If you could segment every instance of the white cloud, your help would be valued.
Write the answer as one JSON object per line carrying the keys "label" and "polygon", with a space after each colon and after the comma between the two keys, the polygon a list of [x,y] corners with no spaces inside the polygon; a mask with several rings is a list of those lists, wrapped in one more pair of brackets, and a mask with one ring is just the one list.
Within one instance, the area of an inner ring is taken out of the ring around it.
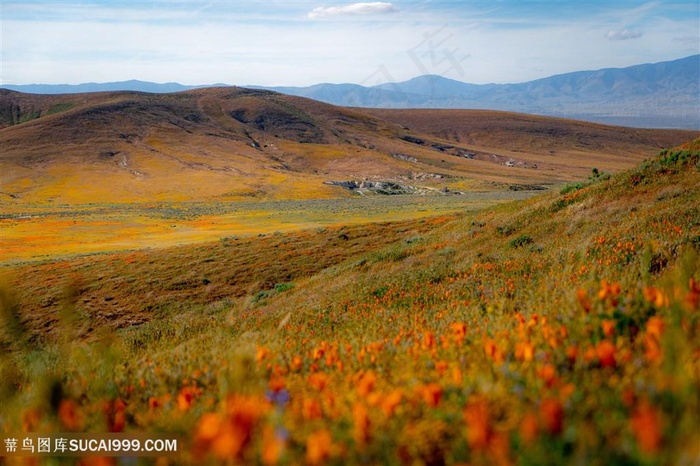
{"label": "white cloud", "polygon": [[604,35],[607,39],[616,41],[625,40],[636,39],[641,38],[643,34],[641,31],[637,30],[621,29],[623,30],[610,30]]}
{"label": "white cloud", "polygon": [[[196,2],[169,2],[150,0],[142,2],[45,2],[35,3],[3,2],[0,81],[7,84],[104,82],[133,79],[190,84],[216,83],[303,86],[323,82],[374,83],[378,80],[402,81],[424,73],[437,74],[472,83],[521,82],[562,73],[662,61],[699,53],[697,8],[673,2],[673,9],[691,10],[689,15],[659,15],[657,10],[627,14],[629,9],[596,11],[590,15],[555,15],[549,12],[515,14],[507,8],[497,11],[491,9],[492,1],[447,2],[407,1],[355,3],[351,0],[326,0],[327,7],[316,10],[316,20],[308,17],[312,7],[307,0],[291,2],[261,0]],[[609,41],[645,31],[640,37],[625,42],[624,52]],[[385,12],[393,21],[370,21]],[[602,2],[577,4],[599,6]],[[399,7],[401,14],[389,15]],[[362,20],[342,21],[348,17]]]}
{"label": "white cloud", "polygon": [[352,15],[384,14],[397,12],[398,10],[392,3],[384,2],[370,2],[366,3],[357,3],[340,6],[326,7],[315,7],[307,16],[312,19],[335,16]]}

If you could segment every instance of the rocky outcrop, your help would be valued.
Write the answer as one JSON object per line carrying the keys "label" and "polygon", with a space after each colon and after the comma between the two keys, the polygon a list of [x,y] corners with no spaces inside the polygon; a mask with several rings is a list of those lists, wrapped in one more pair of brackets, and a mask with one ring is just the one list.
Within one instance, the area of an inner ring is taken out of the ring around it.
{"label": "rocky outcrop", "polygon": [[407,185],[393,181],[376,181],[364,180],[360,181],[348,180],[346,181],[329,181],[325,183],[329,185],[338,186],[356,192],[362,195],[370,194],[383,195],[405,195],[409,194],[432,195],[460,194],[462,192],[452,191],[445,187],[441,189],[430,188]]}

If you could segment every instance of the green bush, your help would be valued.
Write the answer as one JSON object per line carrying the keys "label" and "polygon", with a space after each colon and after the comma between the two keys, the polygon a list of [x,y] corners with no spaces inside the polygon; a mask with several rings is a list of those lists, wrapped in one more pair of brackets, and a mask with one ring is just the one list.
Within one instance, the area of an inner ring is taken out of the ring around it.
{"label": "green bush", "polygon": [[560,194],[564,195],[565,194],[582,189],[585,186],[581,183],[579,182],[576,182],[572,183],[568,183],[562,187],[561,191],[560,189]]}
{"label": "green bush", "polygon": [[509,246],[512,248],[518,248],[532,243],[533,241],[532,237],[528,235],[522,235],[515,238],[509,242]]}

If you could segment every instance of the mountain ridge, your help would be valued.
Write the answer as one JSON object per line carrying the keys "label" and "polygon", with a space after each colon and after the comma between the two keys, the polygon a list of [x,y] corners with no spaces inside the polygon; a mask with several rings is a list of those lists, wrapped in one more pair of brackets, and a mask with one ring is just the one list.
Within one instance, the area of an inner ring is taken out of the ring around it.
{"label": "mountain ridge", "polygon": [[510,184],[541,187],[573,180],[588,175],[593,167],[615,173],[663,149],[699,135],[692,131],[635,129],[547,117],[491,111],[459,110],[377,110],[339,107],[306,98],[282,94],[268,90],[226,87],[189,90],[177,93],[156,94],[130,91],[60,95],[35,95],[0,89],[0,183],[3,187],[0,202],[51,202],[81,203],[102,201],[131,202],[148,199],[167,201],[213,199],[276,199],[327,198],[353,195],[345,189],[365,181],[407,186],[406,191],[457,192],[489,188],[494,182],[506,190]]}
{"label": "mountain ridge", "polygon": [[[700,55],[692,55],[675,60],[642,64],[621,68],[607,68],[559,74],[526,82],[505,84],[472,84],[434,75],[423,75],[405,81],[366,87],[358,84],[346,83],[339,84],[323,83],[303,87],[287,86],[245,86],[252,88],[269,90],[308,98],[340,106],[376,108],[453,108],[499,110],[561,117],[627,126],[687,129],[700,129]],[[120,83],[93,83],[78,85],[3,85],[6,89],[34,93],[65,93],[125,90],[169,93],[220,85],[204,85],[188,86],[175,83],[159,84],[133,80]]]}

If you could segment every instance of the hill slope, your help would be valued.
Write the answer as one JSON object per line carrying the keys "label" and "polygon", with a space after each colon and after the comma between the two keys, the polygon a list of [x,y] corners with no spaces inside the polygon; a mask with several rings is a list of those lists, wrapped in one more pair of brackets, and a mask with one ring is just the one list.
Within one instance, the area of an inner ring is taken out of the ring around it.
{"label": "hill slope", "polygon": [[386,226],[386,242],[374,246],[378,225],[311,232],[258,240],[78,259],[7,269],[7,284],[0,295],[6,320],[1,341],[3,348],[0,416],[3,430],[145,431],[178,433],[187,439],[180,450],[183,461],[225,460],[257,464],[295,463],[392,464],[692,464],[699,455],[696,414],[700,397],[700,260],[700,139],[616,176],[472,214]]}
{"label": "hill slope", "polygon": [[[447,131],[433,131],[454,115],[435,111],[413,114],[425,123],[417,131],[381,118],[394,118],[393,114],[370,114],[267,91],[238,88],[212,88],[169,94],[123,92],[43,96],[0,90],[0,160],[1,202],[18,204],[43,202],[72,203],[271,198],[275,199],[334,197],[350,195],[347,190],[326,184],[333,181],[360,180],[392,180],[405,184],[459,190],[475,181],[528,184],[552,184],[585,176],[594,167],[611,172],[626,168],[658,151],[692,137],[694,132],[623,129],[570,121],[503,114],[490,114],[489,140],[459,139],[482,114],[461,113],[458,123],[449,123]],[[523,137],[522,127],[507,122],[532,120],[540,129]]]}

